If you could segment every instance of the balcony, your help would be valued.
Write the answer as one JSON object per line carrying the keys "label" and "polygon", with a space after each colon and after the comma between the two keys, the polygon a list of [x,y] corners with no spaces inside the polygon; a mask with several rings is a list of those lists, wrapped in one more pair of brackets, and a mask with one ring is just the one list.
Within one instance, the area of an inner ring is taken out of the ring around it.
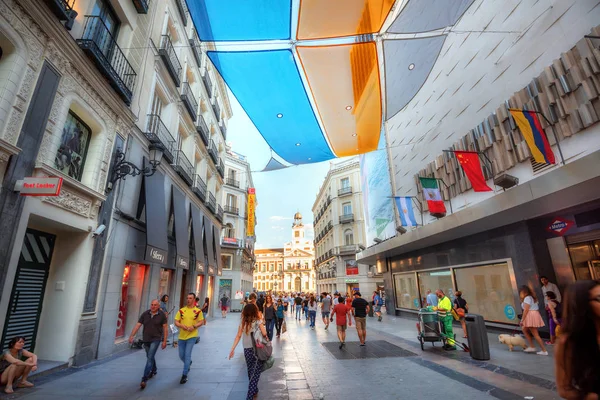
{"label": "balcony", "polygon": [[240,187],[240,182],[234,179],[234,178],[229,177],[225,179],[225,184],[233,187],[238,188]]}
{"label": "balcony", "polygon": [[188,82],[184,82],[182,86],[181,99],[183,102],[193,121],[195,122],[197,119],[198,103],[196,99]]}
{"label": "balcony", "polygon": [[132,95],[136,78],[136,74],[103,21],[99,16],[86,16],[85,21],[84,30],[82,38],[76,41],[81,49],[86,53],[106,79],[127,105],[131,104]]}
{"label": "balcony", "polygon": [[237,238],[236,238],[225,237],[221,239],[221,245],[227,247],[233,247],[237,248],[242,247],[242,240]]}
{"label": "balcony", "polygon": [[159,116],[151,113],[148,117],[147,131],[144,134],[151,143],[160,144],[164,147],[164,157],[172,164],[174,160],[176,141],[170,132],[166,127]]}
{"label": "balcony", "polygon": [[219,159],[217,149],[215,144],[213,140],[211,139],[209,143],[208,151],[210,156],[212,159],[214,164],[217,165],[218,165]]}
{"label": "balcony", "polygon": [[222,179],[224,179],[224,164],[222,159],[220,157],[218,162],[217,169],[217,170]]}
{"label": "balcony", "polygon": [[180,176],[189,186],[193,186],[194,171],[194,167],[181,150],[175,151],[175,161],[173,165],[174,169]]}
{"label": "balcony", "polygon": [[146,14],[148,13],[150,0],[133,0],[133,3],[136,9],[139,14]]}
{"label": "balcony", "polygon": [[170,38],[168,35],[162,35],[161,40],[159,51],[159,55],[163,60],[168,71],[176,86],[179,87],[182,68]]}
{"label": "balcony", "polygon": [[56,16],[60,21],[65,21],[69,19],[72,11],[73,11],[73,7],[75,0],[46,0],[45,2],[51,10]]}
{"label": "balcony", "polygon": [[196,131],[197,131],[205,146],[208,146],[209,142],[209,130],[205,120],[203,116],[201,114],[198,118],[197,122]]}
{"label": "balcony", "polygon": [[340,216],[339,217],[339,223],[342,224],[354,222],[354,215],[352,214],[345,214]]}
{"label": "balcony", "polygon": [[222,123],[219,127],[224,139],[226,140],[227,130],[226,125],[225,127],[224,122],[222,122]]}
{"label": "balcony", "polygon": [[350,244],[352,245],[348,245],[340,246],[336,248],[338,256],[339,255],[352,255],[356,254],[360,252],[359,245],[357,244]]}
{"label": "balcony", "polygon": [[207,187],[206,184],[200,176],[200,175],[195,174],[197,175],[194,175],[194,182],[192,188],[192,190],[196,195],[202,202],[205,202],[206,200]]}
{"label": "balcony", "polygon": [[224,212],[227,213],[235,215],[239,215],[239,209],[236,207],[228,205],[225,205],[224,208]]}
{"label": "balcony", "polygon": [[187,5],[184,0],[175,0],[178,9],[181,16],[183,25],[187,27]]}
{"label": "balcony", "polygon": [[208,196],[206,203],[206,204],[210,211],[214,214],[216,213],[216,201],[215,196],[211,193],[209,191]]}
{"label": "balcony", "polygon": [[338,197],[341,197],[347,195],[352,194],[352,187],[350,186],[346,186],[348,187],[342,187],[342,188],[338,190]]}
{"label": "balcony", "polygon": [[191,48],[198,67],[202,66],[201,65],[201,50],[200,43],[194,30],[192,33],[192,37],[189,40],[189,44]]}
{"label": "balcony", "polygon": [[215,103],[211,105],[213,110],[217,121],[220,121],[221,119],[221,112],[220,107],[218,103],[215,98]]}
{"label": "balcony", "polygon": [[211,96],[212,97],[213,86],[212,82],[208,73],[208,71],[205,71],[205,73],[202,77],[207,93],[210,99]]}
{"label": "balcony", "polygon": [[221,205],[217,205],[217,209],[216,214],[215,214],[218,220],[222,223],[223,221],[223,209]]}

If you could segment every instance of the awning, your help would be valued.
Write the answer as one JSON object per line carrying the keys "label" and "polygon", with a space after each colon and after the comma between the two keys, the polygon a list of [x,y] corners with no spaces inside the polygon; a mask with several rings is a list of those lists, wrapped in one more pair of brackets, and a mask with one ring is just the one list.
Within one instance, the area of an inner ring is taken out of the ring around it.
{"label": "awning", "polygon": [[189,269],[189,245],[188,228],[189,214],[186,206],[184,194],[179,189],[172,185],[172,196],[174,216],[176,244],[177,253],[176,262],[176,266],[185,269]]}
{"label": "awning", "polygon": [[201,210],[194,204],[192,204],[191,213],[192,211],[192,227],[194,234],[195,255],[196,261],[196,271],[203,276],[206,272],[205,268],[206,262],[206,258],[204,250],[204,216]]}
{"label": "awning", "polygon": [[151,176],[143,178],[145,210],[146,218],[146,236],[147,242],[145,252],[145,260],[155,263],[166,265],[168,264],[167,213],[165,205],[166,201],[164,187],[164,176],[158,171]]}
{"label": "awning", "polygon": [[216,255],[217,275],[221,276],[222,274],[221,250],[220,241],[220,234],[219,229],[218,227],[213,225],[213,239],[215,247],[216,253]]}
{"label": "awning", "polygon": [[213,238],[213,228],[214,224],[212,222],[209,218],[205,217],[205,237],[207,248],[207,257],[208,275],[214,276],[216,271],[215,254]]}

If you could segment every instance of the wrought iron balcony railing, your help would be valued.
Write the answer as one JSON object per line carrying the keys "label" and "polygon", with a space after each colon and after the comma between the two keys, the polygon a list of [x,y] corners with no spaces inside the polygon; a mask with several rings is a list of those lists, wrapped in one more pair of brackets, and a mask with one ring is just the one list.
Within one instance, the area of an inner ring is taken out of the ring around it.
{"label": "wrought iron balcony railing", "polygon": [[138,13],[142,14],[146,14],[148,13],[150,0],[133,0],[133,3]]}
{"label": "wrought iron balcony railing", "polygon": [[224,212],[227,213],[235,215],[239,215],[239,210],[237,207],[228,205],[225,205],[224,208]]}
{"label": "wrought iron balcony railing", "polygon": [[194,183],[192,187],[192,190],[201,201],[204,202],[206,201],[207,188],[206,184],[202,178],[201,179],[200,175],[196,174],[195,176],[194,174]]}
{"label": "wrought iron balcony railing", "polygon": [[208,71],[205,71],[204,76],[203,74],[202,79],[204,83],[209,98],[212,97],[213,86],[212,81],[208,73]]}
{"label": "wrought iron balcony railing", "polygon": [[223,136],[223,139],[226,140],[227,133],[227,129],[223,122],[220,126],[220,130]]}
{"label": "wrought iron balcony railing", "polygon": [[175,0],[178,9],[181,16],[183,25],[187,27],[187,13],[188,9],[185,0]]}
{"label": "wrought iron balcony railing", "polygon": [[215,102],[212,105],[213,110],[215,114],[217,121],[220,121],[221,119],[221,114],[220,107],[218,103],[215,98]]}
{"label": "wrought iron balcony railing", "polygon": [[211,212],[216,213],[216,199],[213,193],[208,192],[208,196],[206,204]]}
{"label": "wrought iron balcony railing", "polygon": [[189,43],[191,48],[198,67],[202,66],[201,65],[201,50],[200,43],[197,37],[195,30],[192,32],[192,36],[189,40]]}
{"label": "wrought iron balcony railing", "polygon": [[73,11],[73,7],[75,0],[46,0],[45,2],[52,11],[60,21],[65,21],[69,19]]}
{"label": "wrought iron balcony railing", "polygon": [[350,186],[346,186],[348,187],[344,187],[338,190],[338,197],[344,196],[350,194],[352,194],[352,187]]}
{"label": "wrought iron balcony railing", "polygon": [[176,141],[159,116],[151,113],[148,117],[147,129],[146,130],[145,135],[151,143],[163,144],[164,152],[163,156],[171,163],[173,163],[175,151]]}
{"label": "wrought iron balcony railing", "polygon": [[201,139],[205,146],[208,146],[209,142],[209,129],[203,116],[199,115],[198,117],[196,129]]}
{"label": "wrought iron balcony railing", "polygon": [[218,166],[218,160],[219,162],[218,155],[218,154],[216,146],[213,140],[211,139],[209,143],[208,151],[210,156],[212,159],[216,167],[217,164]]}
{"label": "wrought iron balcony railing", "polygon": [[240,187],[240,182],[236,180],[233,178],[228,177],[225,181],[226,185],[232,186],[238,188]]}
{"label": "wrought iron balcony railing", "polygon": [[217,219],[221,222],[223,222],[223,209],[221,205],[217,205],[217,210],[215,216],[216,214]]}
{"label": "wrought iron balcony railing", "polygon": [[188,82],[184,82],[182,86],[181,98],[183,102],[193,121],[197,120],[198,103]]}
{"label": "wrought iron balcony railing", "polygon": [[177,150],[175,153],[175,161],[173,165],[174,169],[189,186],[192,186],[193,182],[194,172],[194,168],[192,164],[185,155],[183,151]]}
{"label": "wrought iron balcony railing", "polygon": [[161,41],[159,50],[159,54],[163,60],[169,73],[175,84],[178,88],[180,86],[182,66],[178,58],[169,35],[161,35]]}
{"label": "wrought iron balcony railing", "polygon": [[346,214],[339,216],[339,223],[342,224],[346,223],[350,223],[354,221],[354,216],[351,212],[351,214]]}
{"label": "wrought iron balcony railing", "polygon": [[360,250],[358,246],[358,244],[353,244],[349,245],[337,246],[337,255],[355,254],[359,252]]}
{"label": "wrought iron balcony railing", "polygon": [[100,16],[86,16],[82,38],[77,40],[78,45],[83,49],[96,65],[99,70],[127,105],[130,105],[137,74],[117,44],[111,33]]}
{"label": "wrought iron balcony railing", "polygon": [[224,164],[222,159],[220,157],[217,166],[217,170],[222,179],[223,177],[224,179]]}

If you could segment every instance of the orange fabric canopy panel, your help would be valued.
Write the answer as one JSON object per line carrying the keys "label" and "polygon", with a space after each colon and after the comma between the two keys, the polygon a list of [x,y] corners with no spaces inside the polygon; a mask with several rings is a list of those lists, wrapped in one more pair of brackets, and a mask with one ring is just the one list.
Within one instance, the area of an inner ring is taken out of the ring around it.
{"label": "orange fabric canopy panel", "polygon": [[395,0],[301,0],[298,21],[297,39],[301,40],[329,38],[367,34],[379,32],[393,5]]}
{"label": "orange fabric canopy panel", "polygon": [[380,135],[382,116],[381,89],[376,45],[374,41],[365,43],[330,46],[297,46],[297,51],[315,101],[317,110],[321,118],[327,138],[334,152],[338,157],[349,156],[372,151],[377,149]]}

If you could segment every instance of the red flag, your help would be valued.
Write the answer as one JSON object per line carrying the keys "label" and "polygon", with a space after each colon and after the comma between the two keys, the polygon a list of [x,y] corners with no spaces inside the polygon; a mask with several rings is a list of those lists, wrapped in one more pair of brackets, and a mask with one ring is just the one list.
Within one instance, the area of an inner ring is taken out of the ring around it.
{"label": "red flag", "polygon": [[486,183],[481,167],[478,153],[470,152],[454,151],[455,154],[459,162],[472,185],[474,191],[478,192],[493,191]]}

